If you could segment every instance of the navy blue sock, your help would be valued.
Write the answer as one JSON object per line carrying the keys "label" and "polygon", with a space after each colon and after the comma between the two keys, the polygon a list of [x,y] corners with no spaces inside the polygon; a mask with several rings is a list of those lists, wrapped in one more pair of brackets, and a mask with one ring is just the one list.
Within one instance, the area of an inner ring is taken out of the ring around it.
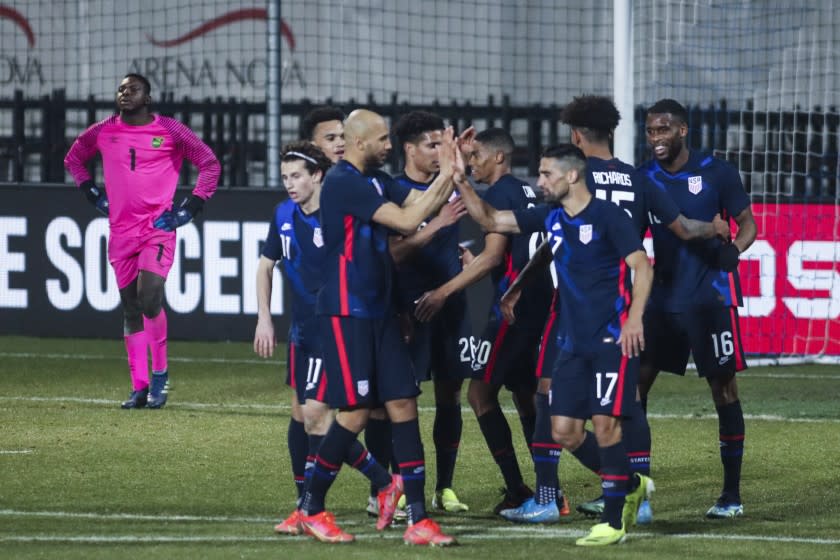
{"label": "navy blue sock", "polygon": [[[305,490],[311,487],[311,480],[317,454],[324,437],[323,435],[317,435],[309,434],[309,451],[306,458],[305,477]],[[299,497],[299,506],[302,504],[303,496]]]}
{"label": "navy blue sock", "polygon": [[433,428],[433,438],[436,455],[436,472],[437,476],[436,485],[436,491],[452,487],[456,461],[462,433],[463,424],[460,405],[437,404]]}
{"label": "navy blue sock", "polygon": [[535,429],[536,423],[536,415],[529,415],[527,416],[520,416],[520,423],[522,427],[524,437],[527,445],[530,450],[533,441],[533,437]]}
{"label": "navy blue sock", "polygon": [[600,474],[601,466],[601,457],[596,438],[592,432],[586,431],[582,444],[571,453],[581,462],[581,464],[596,474]]}
{"label": "navy blue sock", "polygon": [[[387,419],[383,419],[369,418],[365,430],[365,445],[370,453],[372,454],[379,464],[383,465],[387,469],[392,463],[392,445],[391,422]],[[371,496],[376,497],[378,492],[378,488],[371,484],[370,493]]]}
{"label": "navy blue sock", "polygon": [[743,413],[739,400],[735,402],[716,408],[719,420],[719,435],[720,455],[724,470],[724,483],[722,499],[727,503],[741,503],[740,490],[740,478],[744,446],[745,428]]}
{"label": "navy blue sock", "polygon": [[535,501],[542,505],[550,503],[557,499],[559,486],[558,468],[562,446],[553,441],[551,431],[551,422],[548,395],[537,393],[535,397],[536,409],[535,428],[531,448],[531,452],[534,463],[536,478]]}
{"label": "navy blue sock", "polygon": [[379,490],[389,485],[391,481],[391,475],[383,466],[378,463],[371,453],[356,439],[352,442],[343,461],[358,470],[366,477],[370,480],[371,484]]}
{"label": "navy blue sock", "polygon": [[600,447],[602,491],[605,501],[601,521],[609,523],[611,527],[618,529],[622,528],[622,513],[629,484],[630,472],[629,463],[623,441],[608,447]]}
{"label": "navy blue sock", "polygon": [[510,428],[500,407],[497,407],[477,418],[481,430],[490,451],[501,471],[508,491],[518,492],[523,483],[523,479],[513,446]]}
{"label": "navy blue sock", "polygon": [[307,435],[304,429],[303,423],[291,418],[288,428],[287,441],[291,462],[292,471],[297,492],[298,502],[302,498],[304,490],[306,462],[309,444]]}
{"label": "navy blue sock", "polygon": [[623,418],[622,427],[623,438],[630,462],[631,473],[638,473],[644,475],[650,475],[651,437],[650,427],[640,402],[636,401],[631,410],[631,416]]}
{"label": "navy blue sock", "polygon": [[344,428],[337,422],[333,422],[323,440],[317,454],[312,471],[312,476],[304,496],[301,508],[309,515],[315,515],[325,510],[325,500],[326,494],[336,477],[349,447],[357,439],[357,434]]}
{"label": "navy blue sock", "polygon": [[406,497],[406,509],[409,524],[414,524],[427,517],[425,509],[425,470],[424,451],[420,433],[419,422],[417,418],[409,421],[391,423],[394,455],[399,464],[404,486],[404,493]]}

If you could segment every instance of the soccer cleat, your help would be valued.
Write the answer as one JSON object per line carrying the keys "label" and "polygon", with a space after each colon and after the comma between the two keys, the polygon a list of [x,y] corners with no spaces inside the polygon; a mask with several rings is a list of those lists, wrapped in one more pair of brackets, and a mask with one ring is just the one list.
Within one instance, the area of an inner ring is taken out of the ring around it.
{"label": "soccer cleat", "polygon": [[636,525],[647,525],[653,522],[653,515],[649,500],[646,499],[642,501],[637,514]]}
{"label": "soccer cleat", "polygon": [[533,497],[526,500],[522,505],[517,508],[507,509],[500,511],[499,515],[509,521],[517,523],[555,523],[559,521],[560,517],[560,513],[556,502],[552,501],[547,504],[537,504]]}
{"label": "soccer cleat", "polygon": [[328,511],[323,511],[318,514],[310,516],[300,514],[300,525],[305,534],[309,535],[322,542],[329,543],[349,543],[355,540],[354,536],[341,530],[336,524],[334,515]]}
{"label": "soccer cleat", "polygon": [[559,507],[560,520],[567,521],[571,519],[571,512],[568,499],[565,495],[561,493],[558,498],[561,502],[562,506]]}
{"label": "soccer cleat", "polygon": [[406,544],[422,546],[426,545],[431,546],[449,546],[457,543],[454,537],[444,534],[438,524],[430,518],[425,518],[420,521],[408,527],[403,535],[403,539]]}
{"label": "soccer cleat", "polygon": [[132,409],[145,407],[147,405],[149,392],[148,388],[140,390],[135,390],[130,393],[129,399],[121,403],[121,409]]}
{"label": "soccer cleat", "polygon": [[588,517],[599,517],[602,515],[604,508],[604,500],[603,495],[593,500],[579,504],[576,508],[578,512]]}
{"label": "soccer cleat", "polygon": [[436,491],[432,501],[432,507],[436,509],[452,513],[464,512],[469,510],[469,506],[461,502],[455,492],[450,488],[444,488],[444,489]]}
{"label": "soccer cleat", "polygon": [[161,374],[154,374],[153,373],[149,390],[148,401],[148,408],[157,409],[163,407],[166,403],[168,394],[165,388],[169,373],[165,372]]}
{"label": "soccer cleat", "polygon": [[706,513],[706,517],[710,519],[727,519],[742,516],[744,513],[744,509],[742,503],[724,503],[718,500]]}
{"label": "soccer cleat", "polygon": [[600,523],[595,525],[587,536],[577,539],[576,546],[585,546],[589,547],[600,546],[605,546],[613,544],[618,544],[624,541],[626,534],[624,527],[620,529],[615,529],[607,523]]}
{"label": "soccer cleat", "polygon": [[649,500],[650,496],[655,490],[655,486],[653,481],[649,476],[634,473],[634,476],[638,478],[638,486],[626,495],[625,502],[622,513],[622,522],[625,530],[630,527],[636,524],[638,512],[640,508],[642,501]]}
{"label": "soccer cleat", "polygon": [[514,491],[502,489],[504,496],[503,500],[494,507],[494,513],[499,514],[502,510],[509,509],[514,509],[520,507],[523,503],[534,495],[532,490],[523,483],[520,483],[520,486]]}
{"label": "soccer cleat", "polygon": [[299,535],[303,534],[303,529],[301,525],[301,512],[297,509],[283,521],[274,527],[274,532],[279,534],[294,535]]}
{"label": "soccer cleat", "polygon": [[382,531],[392,523],[397,507],[398,502],[403,493],[403,488],[402,477],[399,475],[392,475],[392,479],[390,484],[378,493],[377,499],[378,507],[378,516],[376,524],[376,529]]}

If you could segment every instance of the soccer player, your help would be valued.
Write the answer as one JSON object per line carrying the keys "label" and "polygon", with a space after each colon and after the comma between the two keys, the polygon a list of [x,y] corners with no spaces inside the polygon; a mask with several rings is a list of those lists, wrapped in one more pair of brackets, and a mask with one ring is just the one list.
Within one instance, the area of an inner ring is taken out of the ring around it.
{"label": "soccer player", "polygon": [[[133,390],[121,408],[162,408],[167,400],[167,318],[163,308],[164,284],[173,261],[176,238],[175,229],[188,223],[201,211],[205,202],[215,191],[220,174],[220,164],[210,148],[188,128],[174,119],[150,113],[151,89],[148,79],[138,74],[127,74],[117,87],[116,102],[119,113],[92,125],[76,139],[64,160],[64,165],[88,200],[109,219],[108,257],[116,276],[123,310],[125,343]],[[197,183],[191,194],[175,209],[172,204],[181,166],[185,157],[199,169]],[[98,152],[102,155],[105,186],[101,188],[95,184],[84,164]],[[148,357],[151,349],[152,374],[150,383]]]}
{"label": "soccer player", "polygon": [[[548,273],[544,274],[541,282],[534,283],[519,303],[517,310],[521,320],[513,327],[502,318],[498,305],[499,299],[530,257],[530,248],[538,246],[540,235],[507,235],[495,232],[485,234],[484,250],[457,275],[440,286],[424,294],[417,305],[416,316],[422,321],[429,321],[442,309],[445,302],[490,273],[495,290],[488,322],[480,340],[471,339],[464,349],[471,362],[472,373],[468,391],[468,399],[477,417],[481,431],[505,481],[504,498],[493,510],[498,514],[502,510],[518,507],[534,494],[524,483],[515,452],[510,428],[499,403],[498,395],[503,385],[510,390],[519,413],[525,439],[530,446],[535,424],[534,406],[536,354],[543,325],[550,305],[551,287]],[[492,127],[473,136],[462,134],[464,151],[472,168],[472,176],[476,181],[491,185],[483,198],[496,209],[506,210],[525,208],[536,203],[536,194],[530,185],[510,174],[514,143],[510,135],[502,129]]]}
{"label": "soccer player", "polygon": [[[414,304],[426,291],[434,289],[454,277],[462,270],[457,222],[467,211],[456,196],[435,215],[428,217],[420,226],[419,230],[407,236],[391,236],[390,249],[397,268],[396,291],[404,335],[409,345],[418,381],[425,381],[434,378],[435,413],[433,437],[437,461],[437,478],[432,507],[450,512],[468,511],[468,506],[460,501],[452,488],[455,467],[462,430],[461,404],[460,399],[463,380],[470,376],[469,358],[460,351],[469,344],[471,334],[466,296],[463,292],[450,297],[441,310],[430,322],[421,323],[414,316]],[[444,121],[437,115],[422,111],[413,111],[401,117],[393,127],[393,133],[405,156],[404,172],[395,179],[404,186],[421,191],[426,191],[440,169],[438,152],[444,129]]]}
{"label": "soccer player", "polygon": [[311,142],[320,148],[334,164],[342,158],[345,150],[345,143],[343,122],[345,115],[340,109],[329,106],[322,106],[309,111],[301,120],[300,127],[300,138]]}
{"label": "soccer player", "polygon": [[[613,204],[593,197],[586,185],[586,157],[580,149],[569,144],[546,149],[540,162],[538,186],[542,187],[547,204],[510,211],[498,211],[480,199],[467,182],[458,182],[458,187],[470,214],[488,231],[519,233],[546,231],[557,274],[564,334],[561,352],[553,369],[550,401],[553,437],[590,469],[597,463],[605,498],[605,506],[600,523],[576,543],[581,546],[600,546],[622,542],[641,501],[654,485],[648,477],[636,474],[631,477],[629,462],[622,439],[621,418],[627,414],[634,395],[638,372],[638,356],[644,345],[642,317],[652,281],[652,270],[638,235],[626,214]],[[583,428],[590,417],[594,428],[594,437]]]}
{"label": "soccer player", "polygon": [[644,404],[660,369],[684,376],[689,352],[693,357],[698,373],[709,385],[718,416],[720,455],[724,473],[723,490],[717,501],[705,514],[710,518],[730,518],[744,515],[740,492],[740,479],[744,441],[744,419],[737,388],[736,372],[746,369],[740,333],[737,308],[742,302],[737,266],[739,255],[755,241],[757,227],[737,169],[726,161],[688,148],[685,141],[688,131],[687,110],[674,99],[662,99],[648,109],[645,123],[646,137],[654,157],[640,168],[652,182],[668,192],[686,216],[706,221],[719,212],[726,221],[733,217],[739,229],[733,241],[725,242],[715,239],[695,244],[687,244],[676,237],[661,224],[654,222],[651,227],[656,261],[654,286],[650,308],[645,317],[648,345],[643,356],[639,389]]}
{"label": "soccer player", "polygon": [[[402,537],[406,543],[418,545],[447,545],[455,543],[426,513],[424,500],[425,466],[417,412],[418,387],[406,345],[402,342],[392,302],[393,263],[386,243],[390,229],[406,235],[414,232],[425,217],[437,211],[451,195],[455,145],[451,129],[445,130],[439,152],[441,171],[428,190],[409,192],[380,170],[391,149],[388,127],[381,116],[368,110],[355,110],[345,121],[346,147],[344,157],[327,175],[321,193],[321,216],[326,255],[322,271],[323,281],[315,303],[322,335],[329,404],[339,410],[318,451],[310,484],[303,497],[301,523],[306,532],[322,542],[351,542],[355,538],[338,527],[332,514],[325,510],[325,498],[349,446],[365,426],[370,409],[384,402],[392,427],[392,447],[401,473],[380,496],[378,530],[388,527],[404,486],[409,526]],[[388,200],[399,195],[404,198],[402,207]]]}
{"label": "soccer player", "polygon": [[[309,141],[300,141],[286,146],[281,156],[281,173],[289,198],[275,208],[257,271],[258,320],[254,340],[254,352],[265,358],[271,357],[277,344],[270,309],[274,265],[279,261],[293,290],[292,311],[287,349],[288,383],[292,388],[292,410],[287,439],[295,482],[298,492],[298,507],[303,496],[305,477],[311,473],[315,455],[332,420],[332,414],[326,402],[320,335],[315,312],[315,300],[320,281],[324,242],[319,217],[319,201],[322,179],[333,164],[318,147]],[[379,491],[391,484],[391,475],[366,451],[361,443],[355,441],[350,446],[344,461],[361,471]],[[275,532],[296,535],[301,534],[300,511],[296,508],[289,517],[275,527]]]}
{"label": "soccer player", "polygon": [[[641,237],[646,232],[650,221],[656,220],[664,225],[680,239],[692,240],[716,237],[729,239],[729,225],[716,214],[711,223],[686,218],[666,192],[648,180],[630,165],[614,158],[610,146],[613,133],[622,117],[610,97],[594,95],[577,96],[564,106],[560,119],[571,128],[571,143],[579,147],[587,157],[586,183],[591,193],[597,197],[615,203],[629,215]],[[641,474],[650,475],[650,430],[645,413],[638,411],[623,420],[623,432],[632,469]],[[603,509],[603,497],[577,506],[578,511],[593,516],[600,516]],[[643,525],[652,521],[652,511],[646,499],[641,506],[637,522]],[[539,389],[547,391],[544,380]],[[515,284],[525,279],[523,273]],[[552,325],[559,330],[559,321]],[[554,349],[542,349],[549,354]]]}

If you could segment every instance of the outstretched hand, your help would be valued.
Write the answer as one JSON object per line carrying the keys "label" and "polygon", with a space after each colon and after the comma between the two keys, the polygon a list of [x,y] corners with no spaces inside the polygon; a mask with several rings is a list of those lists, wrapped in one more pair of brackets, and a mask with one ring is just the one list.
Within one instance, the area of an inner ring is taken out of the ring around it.
{"label": "outstretched hand", "polygon": [[450,175],[454,172],[455,162],[455,157],[456,145],[454,137],[454,131],[451,126],[444,129],[442,137],[441,143],[438,149],[440,172],[443,175]]}

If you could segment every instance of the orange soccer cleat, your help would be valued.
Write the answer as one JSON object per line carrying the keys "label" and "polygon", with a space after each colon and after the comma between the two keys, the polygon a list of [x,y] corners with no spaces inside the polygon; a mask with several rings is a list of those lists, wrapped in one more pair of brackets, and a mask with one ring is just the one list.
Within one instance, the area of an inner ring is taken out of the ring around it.
{"label": "orange soccer cleat", "polygon": [[426,545],[431,546],[448,546],[457,544],[456,540],[451,536],[444,534],[438,524],[430,518],[426,518],[406,528],[403,538],[406,544],[422,546]]}
{"label": "orange soccer cleat", "polygon": [[378,493],[378,516],[376,524],[376,529],[382,531],[392,523],[399,500],[403,493],[403,484],[401,475],[392,475],[392,480],[390,484]]}
{"label": "orange soccer cleat", "polygon": [[334,514],[323,510],[321,513],[309,516],[301,514],[300,519],[300,523],[304,532],[309,535],[322,542],[331,543],[349,543],[355,540],[354,536],[341,530],[336,524]]}
{"label": "orange soccer cleat", "polygon": [[284,521],[274,526],[274,532],[279,534],[294,535],[299,535],[303,534],[303,529],[301,526],[301,514],[299,510],[295,510]]}

